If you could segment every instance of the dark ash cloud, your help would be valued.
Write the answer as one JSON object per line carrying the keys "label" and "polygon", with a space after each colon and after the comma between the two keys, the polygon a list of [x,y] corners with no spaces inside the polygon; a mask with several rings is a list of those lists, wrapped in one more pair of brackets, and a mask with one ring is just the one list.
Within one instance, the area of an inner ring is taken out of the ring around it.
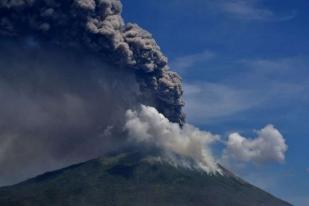
{"label": "dark ash cloud", "polygon": [[163,54],[151,34],[134,24],[125,24],[121,16],[122,5],[119,0],[2,0],[0,4],[0,94],[1,101],[0,114],[0,185],[10,184],[36,174],[92,158],[126,143],[122,129],[125,119],[125,112],[129,109],[134,109],[141,104],[148,105],[154,107],[171,121],[183,125],[184,121],[181,78],[175,73],[170,71],[167,65],[167,59]]}
{"label": "dark ash cloud", "polygon": [[183,93],[180,77],[175,73],[170,71],[167,65],[167,59],[163,54],[151,34],[141,28],[135,24],[125,24],[120,14],[122,6],[119,0],[66,0],[62,1],[52,0],[17,0],[13,1],[2,1],[0,5],[0,33],[4,36],[14,38],[18,38],[30,36],[40,41],[49,42],[55,45],[69,49],[83,48],[97,53],[110,62],[110,63],[131,69],[136,75],[140,85],[141,89],[148,98],[149,95],[153,98],[155,107],[172,121],[182,124],[184,121],[184,116],[181,110],[183,105],[182,95]]}
{"label": "dark ash cloud", "polygon": [[[94,54],[86,54],[82,51],[66,52],[57,48],[46,48],[42,45],[37,48],[19,47],[29,42],[19,43],[14,42],[7,47],[0,45],[0,57],[0,96],[1,100],[0,115],[0,184],[9,182],[38,173],[95,157],[120,145],[126,140],[119,134],[114,132],[122,130],[110,127],[115,125],[120,127],[126,109],[133,108],[138,104],[140,96],[139,87],[134,75],[124,69],[117,69],[111,65],[107,64]],[[113,131],[113,138],[108,133]]]}

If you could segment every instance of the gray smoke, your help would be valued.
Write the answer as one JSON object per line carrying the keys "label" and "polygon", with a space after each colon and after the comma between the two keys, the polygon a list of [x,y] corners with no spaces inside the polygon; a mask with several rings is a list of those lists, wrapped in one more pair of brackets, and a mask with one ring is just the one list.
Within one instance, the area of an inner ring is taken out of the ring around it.
{"label": "gray smoke", "polygon": [[177,74],[170,71],[167,65],[167,60],[150,34],[135,24],[125,24],[121,16],[121,4],[119,0],[0,0],[0,96],[1,100],[0,117],[0,185],[13,183],[48,170],[58,168],[95,157],[115,147],[120,147],[126,143],[122,128],[125,123],[124,113],[129,109],[136,109],[141,104],[153,106],[171,121],[183,126],[184,122],[181,80]]}
{"label": "gray smoke", "polygon": [[[124,69],[117,69],[111,65],[107,64],[94,54],[86,54],[82,51],[67,52],[56,48],[46,47],[42,45],[30,49],[27,41],[26,41],[17,43],[13,42],[6,46],[7,42],[0,45],[0,97],[1,101],[0,114],[0,184],[6,183],[44,171],[53,169],[99,156],[104,152],[121,145],[124,140],[121,134],[114,133],[122,129],[110,127],[121,125],[126,109],[133,108],[139,103],[140,91],[134,75]],[[24,44],[24,48],[19,46]],[[39,44],[32,42],[31,44]]]}
{"label": "gray smoke", "polygon": [[137,24],[125,24],[120,14],[122,7],[120,0],[14,0],[0,1],[0,33],[4,36],[14,38],[18,38],[30,36],[40,41],[49,42],[55,45],[69,49],[83,48],[97,53],[113,64],[126,67],[136,74],[141,89],[146,99],[152,99],[151,103],[162,113],[173,122],[183,124],[184,118],[182,111],[183,104],[182,97],[183,92],[180,78],[176,73],[169,71],[167,64],[167,59],[163,54],[150,33],[142,29]]}

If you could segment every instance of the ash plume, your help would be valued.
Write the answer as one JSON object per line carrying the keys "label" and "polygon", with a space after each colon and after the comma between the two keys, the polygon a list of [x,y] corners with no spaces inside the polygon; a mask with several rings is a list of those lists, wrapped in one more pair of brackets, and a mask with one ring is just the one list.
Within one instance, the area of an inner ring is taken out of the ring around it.
{"label": "ash plume", "polygon": [[[33,42],[30,44],[35,46],[30,46],[28,41],[8,42],[0,44],[0,96],[1,100],[0,115],[0,184],[9,183],[15,179],[19,180],[28,176],[68,165],[74,163],[94,158],[124,142],[124,137],[117,133],[115,126],[122,124],[124,114],[126,109],[133,108],[138,104],[140,94],[139,87],[134,74],[125,69],[117,69],[111,65],[107,64],[94,54],[79,50],[68,52],[64,50]],[[112,131],[114,135],[109,135]]]}
{"label": "ash plume", "polygon": [[[130,139],[139,143],[140,144],[150,145],[162,150],[161,156],[174,165],[178,166],[178,165],[196,169],[201,169],[209,174],[221,174],[220,169],[211,152],[210,147],[211,144],[219,140],[219,136],[205,131],[202,131],[195,127],[187,123],[182,127],[175,123],[171,122],[154,108],[152,107],[142,105],[137,111],[129,110],[126,113],[126,118],[125,129],[128,133]],[[177,155],[182,157],[180,161],[177,159]],[[191,162],[185,160],[192,160]]]}
{"label": "ash plume", "polygon": [[129,109],[133,109],[142,104],[153,106],[173,122],[183,126],[184,122],[181,78],[177,74],[169,70],[167,59],[163,54],[151,34],[135,24],[125,23],[121,16],[122,6],[120,0],[0,0],[0,95],[1,99],[0,116],[0,185],[13,183],[45,171],[58,168],[99,156],[103,153],[121,146],[127,141],[122,132],[125,112]]}
{"label": "ash plume", "polygon": [[[11,184],[41,173],[59,168],[100,156],[106,152],[130,145],[132,140],[140,146],[148,145],[163,152],[162,157],[166,158],[174,164],[179,156],[184,157],[185,163],[194,168],[201,168],[208,173],[217,174],[220,170],[209,147],[211,143],[220,142],[219,136],[198,129],[186,123],[182,109],[184,105],[182,97],[183,93],[181,78],[175,73],[169,70],[168,61],[149,32],[132,23],[125,23],[121,16],[122,6],[120,0],[0,0],[0,97],[1,101],[0,112],[0,185]],[[236,138],[231,137],[229,141],[241,140],[247,148],[242,152],[243,144],[234,148],[232,143],[225,151],[224,155],[240,149],[240,155],[253,149],[259,152],[267,151],[257,145],[267,139],[266,146],[276,138],[259,138],[255,141],[249,141],[242,137]],[[281,135],[279,140],[270,145],[269,156],[278,142],[283,143]],[[278,155],[285,154],[287,149],[283,148]],[[253,156],[253,159],[259,159],[263,157]]]}
{"label": "ash plume", "polygon": [[39,41],[48,42],[54,45],[68,49],[73,49],[80,48],[95,52],[99,54],[112,64],[127,68],[136,74],[141,90],[146,99],[152,99],[148,103],[155,107],[162,113],[172,121],[181,124],[184,122],[184,116],[182,112],[183,103],[182,96],[183,92],[180,78],[176,73],[169,71],[167,64],[167,59],[163,54],[151,34],[141,28],[135,24],[125,24],[120,14],[122,9],[121,1],[117,0],[2,0],[0,3],[0,30],[1,36],[17,39],[23,38],[29,36]]}

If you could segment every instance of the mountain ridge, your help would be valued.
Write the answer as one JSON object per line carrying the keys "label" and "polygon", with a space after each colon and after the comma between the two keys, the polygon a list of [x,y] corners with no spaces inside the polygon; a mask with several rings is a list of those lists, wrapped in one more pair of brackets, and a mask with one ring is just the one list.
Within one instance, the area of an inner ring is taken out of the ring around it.
{"label": "mountain ridge", "polygon": [[221,206],[225,205],[240,206],[291,206],[290,204],[275,197],[251,185],[222,167],[226,175],[208,175],[202,171],[179,167],[175,167],[167,163],[155,161],[151,161],[143,155],[137,152],[106,156],[70,166],[66,168],[43,174],[16,185],[0,188],[0,206],[34,206],[39,205],[50,206],[98,206],[132,206],[146,205],[153,206],[170,206],[174,205],[185,206],[203,206],[207,205],[212,206]]}

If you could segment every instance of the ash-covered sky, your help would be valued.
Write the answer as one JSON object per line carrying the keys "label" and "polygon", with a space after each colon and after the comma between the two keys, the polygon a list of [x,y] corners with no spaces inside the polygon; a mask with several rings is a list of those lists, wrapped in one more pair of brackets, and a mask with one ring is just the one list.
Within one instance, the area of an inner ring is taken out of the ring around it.
{"label": "ash-covered sky", "polygon": [[[194,0],[190,1],[176,0],[151,0],[147,1],[139,0],[123,0],[124,8],[123,15],[127,21],[137,22],[143,27],[152,32],[163,50],[167,55],[172,68],[181,74],[184,81],[185,97],[186,104],[185,109],[188,121],[203,128],[216,133],[223,134],[223,139],[227,140],[232,132],[238,132],[238,137],[247,136],[254,138],[259,137],[264,126],[272,123],[287,140],[288,150],[284,164],[252,164],[240,165],[233,169],[243,177],[271,192],[299,206],[309,206],[309,154],[308,150],[309,140],[308,124],[309,120],[309,100],[308,96],[309,90],[309,38],[308,14],[309,2],[305,0],[290,1],[262,0]],[[218,150],[223,149],[219,146]]]}
{"label": "ash-covered sky", "polygon": [[[0,112],[0,185],[11,184],[40,173],[99,156],[109,151],[133,145],[141,149],[154,148],[159,151],[160,158],[173,164],[204,170],[209,173],[220,173],[219,162],[256,184],[288,200],[305,204],[307,183],[299,180],[306,178],[308,154],[297,144],[306,143],[306,92],[308,88],[307,80],[306,39],[300,45],[300,39],[306,31],[306,27],[295,27],[301,16],[301,9],[285,4],[278,6],[258,0],[180,1],[123,1],[125,21],[121,16],[122,6],[120,0],[15,0],[11,1],[0,1],[0,93],[2,101]],[[183,112],[183,87],[186,106],[187,124]],[[292,26],[303,31],[291,33]],[[183,76],[183,83],[179,76],[174,70]],[[154,37],[143,28],[153,32]],[[165,53],[170,58],[169,65]],[[286,181],[291,180],[287,188]]]}
{"label": "ash-covered sky", "polygon": [[120,0],[68,0],[64,1],[34,0],[16,0],[12,1],[0,1],[0,94],[2,102],[0,113],[0,185],[11,184],[44,172],[100,156],[107,152],[126,145],[126,135],[124,131],[125,117],[126,110],[139,108],[142,103],[154,107],[167,118],[176,124],[183,125],[185,118],[182,111],[183,103],[182,97],[183,93],[181,79],[176,73],[169,70],[166,58],[153,38],[150,33],[135,24],[125,23],[121,15],[122,5]]}

